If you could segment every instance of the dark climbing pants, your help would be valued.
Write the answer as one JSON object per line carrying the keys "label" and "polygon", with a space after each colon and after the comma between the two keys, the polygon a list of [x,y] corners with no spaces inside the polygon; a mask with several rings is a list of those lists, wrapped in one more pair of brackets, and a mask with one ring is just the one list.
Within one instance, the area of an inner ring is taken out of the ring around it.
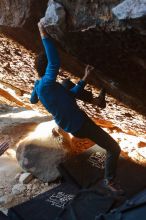
{"label": "dark climbing pants", "polygon": [[87,117],[84,123],[80,129],[77,132],[73,133],[74,136],[80,138],[87,138],[91,140],[101,147],[105,149],[107,153],[107,157],[105,163],[105,174],[104,178],[111,180],[116,176],[117,163],[120,153],[120,148],[118,144],[111,136],[98,126],[88,117]]}

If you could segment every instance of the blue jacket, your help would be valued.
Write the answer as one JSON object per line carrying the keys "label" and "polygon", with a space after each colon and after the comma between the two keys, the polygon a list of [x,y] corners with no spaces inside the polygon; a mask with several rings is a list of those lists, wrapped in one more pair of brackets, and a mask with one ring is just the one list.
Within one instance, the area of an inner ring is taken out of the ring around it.
{"label": "blue jacket", "polygon": [[79,130],[83,123],[85,119],[86,115],[78,106],[75,99],[76,95],[84,88],[85,84],[85,82],[81,80],[78,84],[69,91],[63,87],[63,86],[56,82],[56,78],[60,67],[60,62],[57,50],[52,41],[48,38],[43,38],[42,40],[46,53],[48,61],[48,63],[45,74],[41,79],[36,81],[35,84],[34,88],[32,92],[30,101],[33,104],[37,103],[39,99],[43,105],[48,111],[48,112],[52,114],[57,124],[64,130],[68,132],[73,133]]}

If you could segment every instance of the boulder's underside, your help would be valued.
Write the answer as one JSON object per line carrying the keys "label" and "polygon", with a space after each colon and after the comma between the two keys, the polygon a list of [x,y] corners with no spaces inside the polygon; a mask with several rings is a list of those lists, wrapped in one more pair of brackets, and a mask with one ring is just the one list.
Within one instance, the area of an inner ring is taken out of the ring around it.
{"label": "boulder's underside", "polygon": [[[145,88],[146,82],[146,29],[145,13],[146,1],[144,0],[139,0],[135,1],[127,0],[123,1],[119,0],[76,0],[72,1],[68,0],[58,0],[54,1],[61,3],[65,12],[65,17],[64,24],[60,24],[61,32],[57,28],[56,32],[57,44],[61,55],[62,65],[65,69],[81,77],[83,74],[85,64],[93,65],[96,69],[90,79],[92,83],[99,87],[106,87],[107,91],[108,92],[128,105],[145,114],[146,112],[146,92]],[[40,1],[42,0],[19,0],[15,1],[7,0],[0,0],[0,21],[1,31],[9,35],[28,48],[38,52],[41,50],[41,43],[37,27],[37,23],[41,17],[44,17],[47,6],[48,0]],[[47,30],[51,34],[52,30],[48,25]],[[53,0],[48,3],[53,4]]]}

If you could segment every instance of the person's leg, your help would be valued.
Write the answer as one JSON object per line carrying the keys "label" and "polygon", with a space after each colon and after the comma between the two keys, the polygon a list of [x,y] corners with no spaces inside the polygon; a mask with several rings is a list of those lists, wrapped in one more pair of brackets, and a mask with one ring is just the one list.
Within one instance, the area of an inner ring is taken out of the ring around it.
{"label": "person's leg", "polygon": [[86,121],[80,129],[80,130],[73,134],[75,136],[79,138],[88,138],[103,148],[107,151],[107,157],[105,163],[105,177],[103,177],[109,181],[115,178],[116,175],[117,163],[119,157],[120,151],[121,151],[119,146],[115,140],[108,134],[102,129],[94,123],[91,119],[87,117]]}

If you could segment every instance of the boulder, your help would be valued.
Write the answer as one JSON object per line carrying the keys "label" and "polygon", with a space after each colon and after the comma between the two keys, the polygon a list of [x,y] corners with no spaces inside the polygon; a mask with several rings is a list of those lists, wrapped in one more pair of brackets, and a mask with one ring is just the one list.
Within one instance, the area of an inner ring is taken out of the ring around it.
{"label": "boulder", "polygon": [[22,169],[19,165],[16,159],[16,144],[22,139],[30,133],[40,122],[46,121],[50,118],[49,117],[35,111],[30,111],[24,108],[20,107],[14,107],[2,104],[0,106],[0,134],[1,142],[5,141],[9,143],[9,148],[0,158],[0,194],[4,194],[5,190],[8,193],[17,179],[20,172],[21,174]]}

